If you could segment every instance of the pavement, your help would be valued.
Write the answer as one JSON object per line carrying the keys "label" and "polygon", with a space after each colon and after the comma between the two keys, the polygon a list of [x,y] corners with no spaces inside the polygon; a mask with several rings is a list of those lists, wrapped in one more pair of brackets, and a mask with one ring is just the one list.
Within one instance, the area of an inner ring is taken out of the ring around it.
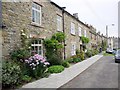
{"label": "pavement", "polygon": [[83,61],[69,67],[70,68],[64,68],[66,69],[62,72],[58,74],[52,74],[47,78],[43,78],[39,80],[32,82],[22,86],[22,88],[59,88],[74,78],[84,71],[92,65],[102,57],[104,56],[100,54],[98,55],[96,55]]}

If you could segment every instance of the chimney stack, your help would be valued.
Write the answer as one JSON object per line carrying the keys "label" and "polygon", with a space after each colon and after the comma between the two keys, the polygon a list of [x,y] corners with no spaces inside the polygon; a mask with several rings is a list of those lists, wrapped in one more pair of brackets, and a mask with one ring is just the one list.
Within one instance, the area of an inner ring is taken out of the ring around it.
{"label": "chimney stack", "polygon": [[74,13],[73,16],[78,19],[78,13]]}

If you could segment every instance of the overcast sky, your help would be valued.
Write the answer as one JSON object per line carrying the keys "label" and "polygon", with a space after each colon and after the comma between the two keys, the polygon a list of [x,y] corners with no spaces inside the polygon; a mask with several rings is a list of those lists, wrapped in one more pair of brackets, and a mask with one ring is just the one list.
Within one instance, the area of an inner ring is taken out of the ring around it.
{"label": "overcast sky", "polygon": [[[108,35],[111,36],[118,36],[118,1],[120,1],[120,0],[51,0],[57,4],[62,7],[66,7],[66,9],[69,13],[73,14],[74,13],[78,13],[79,17],[80,20],[85,23],[93,25],[97,30],[98,31],[99,31],[105,35],[106,35],[106,25],[108,25]],[[110,24],[115,24],[115,26],[113,26]]]}

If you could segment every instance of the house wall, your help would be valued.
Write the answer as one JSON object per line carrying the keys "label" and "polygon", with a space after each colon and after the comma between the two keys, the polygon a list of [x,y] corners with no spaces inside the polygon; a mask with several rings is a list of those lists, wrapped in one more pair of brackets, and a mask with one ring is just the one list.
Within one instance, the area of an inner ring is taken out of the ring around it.
{"label": "house wall", "polygon": [[9,56],[9,53],[15,49],[19,47],[20,47],[20,40],[21,42],[20,35],[20,31],[24,29],[27,31],[27,34],[30,38],[34,36],[34,37],[39,38],[50,38],[56,31],[56,20],[55,15],[56,17],[56,11],[60,12],[59,11],[58,9],[57,9],[52,5],[46,2],[42,3],[42,19],[41,23],[42,22],[41,26],[40,26],[33,24],[32,23],[32,18],[31,14],[32,10],[32,1],[30,2],[20,2],[22,3],[16,2],[18,3],[12,2],[3,2],[2,7],[3,22],[6,26],[7,27],[3,29],[3,50],[2,48],[3,52],[3,56]]}
{"label": "house wall", "polygon": [[[51,38],[51,37],[54,33],[58,32],[57,29],[57,15],[58,13],[61,17],[62,15],[62,10],[58,7],[56,5],[52,4],[49,2],[39,2],[38,4],[42,6],[42,15],[41,25],[37,25],[32,23],[32,0],[29,2],[3,2],[2,5],[2,9],[3,23],[5,26],[2,31],[3,31],[2,34],[3,39],[2,46],[3,44],[2,49],[3,57],[8,57],[10,52],[20,47],[21,47],[21,41],[20,32],[21,30],[25,30],[27,31],[27,35],[31,38],[43,38],[41,39]],[[74,17],[68,13],[66,11],[64,14],[64,27],[66,36],[65,45],[66,43],[65,49],[66,57],[70,57],[71,55],[71,46],[73,42],[76,46],[76,49],[80,50],[80,44],[82,44],[82,42],[81,42],[78,30],[78,26],[81,26],[82,30],[82,35],[84,35],[84,30],[86,30],[87,36],[89,38],[90,38],[90,34],[89,32],[91,29],[86,25],[82,23]],[[75,30],[76,34],[74,35],[73,36],[70,32],[71,26],[71,22],[74,22],[75,24]],[[90,48],[91,46],[90,42],[88,45],[87,43],[87,48]]]}

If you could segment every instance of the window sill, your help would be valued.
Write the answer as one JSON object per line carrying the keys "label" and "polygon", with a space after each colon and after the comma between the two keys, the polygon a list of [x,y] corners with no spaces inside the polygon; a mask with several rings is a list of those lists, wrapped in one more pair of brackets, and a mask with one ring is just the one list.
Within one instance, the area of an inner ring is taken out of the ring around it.
{"label": "window sill", "polygon": [[76,34],[71,33],[71,35],[76,36]]}
{"label": "window sill", "polygon": [[57,32],[64,32],[61,30],[57,30]]}
{"label": "window sill", "polygon": [[37,27],[43,28],[45,27],[36,23],[32,22],[31,25]]}

